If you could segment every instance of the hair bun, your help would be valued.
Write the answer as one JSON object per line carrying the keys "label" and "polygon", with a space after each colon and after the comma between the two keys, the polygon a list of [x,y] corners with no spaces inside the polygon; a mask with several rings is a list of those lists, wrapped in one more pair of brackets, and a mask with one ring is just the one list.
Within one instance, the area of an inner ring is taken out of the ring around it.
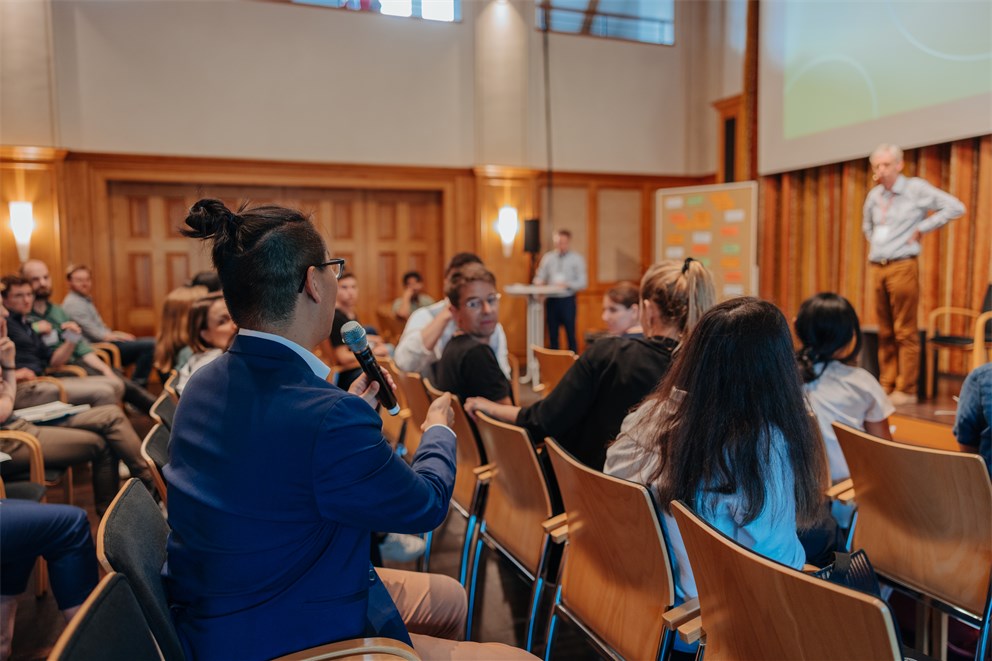
{"label": "hair bun", "polygon": [[207,238],[222,234],[227,234],[231,224],[237,219],[236,215],[228,209],[224,203],[216,199],[205,198],[198,201],[192,206],[185,221],[191,230],[183,230],[184,235],[196,238]]}

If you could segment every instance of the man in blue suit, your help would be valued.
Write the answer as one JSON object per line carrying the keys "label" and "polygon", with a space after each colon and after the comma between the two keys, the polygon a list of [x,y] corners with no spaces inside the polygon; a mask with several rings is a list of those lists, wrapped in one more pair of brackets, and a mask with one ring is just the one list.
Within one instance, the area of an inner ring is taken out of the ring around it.
{"label": "man in blue suit", "polygon": [[521,654],[512,648],[436,639],[426,634],[456,638],[465,623],[465,592],[449,577],[371,568],[369,561],[370,530],[415,533],[433,529],[445,519],[455,475],[455,441],[449,397],[438,398],[427,414],[424,437],[411,467],[397,457],[382,436],[374,399],[379,386],[362,376],[347,393],[327,383],[328,368],[308,350],[327,337],[333,320],[336,282],[344,260],[329,259],[324,242],[308,219],[297,212],[268,205],[234,213],[217,200],[201,200],[192,207],[184,234],[213,241],[213,257],[231,314],[241,330],[228,352],[194,374],[185,390],[177,412],[168,467],[170,536],[164,578],[180,637],[190,659],[262,659],[341,639],[377,634],[410,640],[424,658],[512,658]]}

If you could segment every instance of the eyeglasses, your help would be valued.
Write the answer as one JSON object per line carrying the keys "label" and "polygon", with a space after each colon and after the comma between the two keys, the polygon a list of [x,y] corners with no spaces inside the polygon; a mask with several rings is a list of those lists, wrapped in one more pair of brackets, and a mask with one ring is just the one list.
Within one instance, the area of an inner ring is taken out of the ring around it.
{"label": "eyeglasses", "polygon": [[482,309],[483,303],[487,303],[490,308],[497,308],[502,295],[497,293],[489,296],[484,299],[475,297],[469,299],[465,301],[464,306],[470,310],[474,311],[478,311]]}
{"label": "eyeglasses", "polygon": [[[315,267],[315,268],[322,269],[329,266],[332,267],[332,271],[337,279],[340,279],[344,272],[345,259],[341,258],[332,258],[320,264],[311,265]],[[304,273],[304,274],[298,289],[298,293],[302,293],[304,289],[308,271],[310,267],[308,266]]]}

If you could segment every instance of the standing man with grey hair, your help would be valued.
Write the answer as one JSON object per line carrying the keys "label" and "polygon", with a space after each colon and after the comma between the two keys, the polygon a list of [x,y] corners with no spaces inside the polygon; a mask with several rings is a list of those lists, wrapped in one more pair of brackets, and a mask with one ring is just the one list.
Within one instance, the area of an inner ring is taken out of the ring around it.
{"label": "standing man with grey hair", "polygon": [[879,327],[878,348],[881,386],[889,393],[892,404],[899,405],[917,401],[920,353],[918,322],[919,278],[918,259],[921,236],[965,214],[965,208],[960,200],[917,177],[907,178],[901,174],[904,166],[902,149],[894,145],[881,144],[871,154],[870,161],[876,186],[868,193],[863,210],[863,231],[870,245],[869,260],[875,291]]}

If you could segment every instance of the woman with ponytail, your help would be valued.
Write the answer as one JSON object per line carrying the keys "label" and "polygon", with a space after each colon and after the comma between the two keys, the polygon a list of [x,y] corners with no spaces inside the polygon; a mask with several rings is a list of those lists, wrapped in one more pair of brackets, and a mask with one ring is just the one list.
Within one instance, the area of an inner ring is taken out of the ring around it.
{"label": "woman with ponytail", "polygon": [[796,334],[803,347],[796,353],[806,395],[816,415],[826,449],[832,483],[844,480],[851,475],[831,423],[840,422],[884,439],[891,439],[888,417],[896,410],[877,380],[867,370],[848,364],[857,357],[861,349],[862,335],[857,314],[847,299],[834,293],[820,293],[803,302],[794,323]]}
{"label": "woman with ponytail", "polygon": [[642,278],[640,290],[640,317],[644,338],[605,338],[598,340],[583,353],[547,398],[525,408],[497,403],[481,398],[469,398],[466,403],[467,412],[481,411],[489,416],[525,427],[535,442],[551,436],[583,463],[600,471],[604,466],[607,444],[615,438],[626,413],[657,386],[671,365],[674,351],[704,313],[714,302],[715,295],[711,275],[699,261],[690,258],[683,261],[666,261],[653,265]]}

